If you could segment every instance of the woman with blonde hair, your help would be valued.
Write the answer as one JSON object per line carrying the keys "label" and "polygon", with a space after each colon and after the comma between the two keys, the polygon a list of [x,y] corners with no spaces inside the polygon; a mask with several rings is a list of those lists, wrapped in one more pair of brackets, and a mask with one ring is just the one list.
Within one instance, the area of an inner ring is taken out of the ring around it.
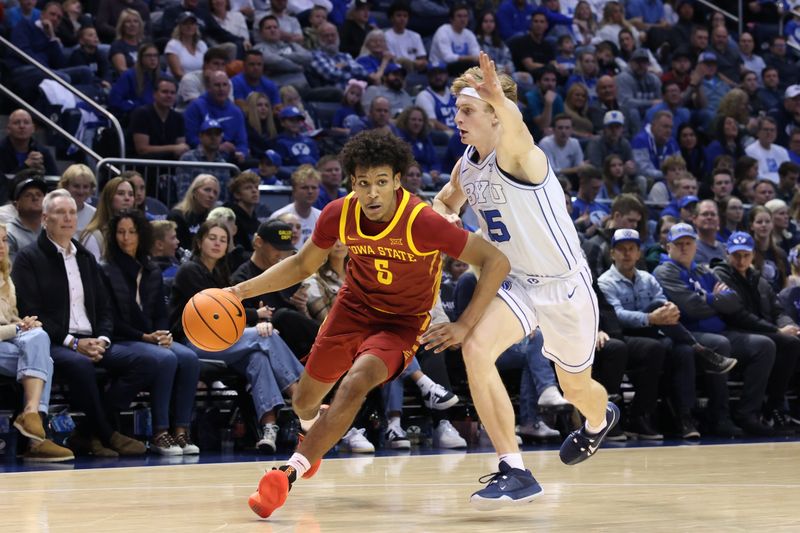
{"label": "woman with blonde hair", "polygon": [[74,456],[71,451],[58,445],[47,439],[42,419],[42,414],[46,417],[48,412],[53,371],[53,362],[50,356],[50,339],[35,316],[18,317],[18,313],[15,287],[10,277],[11,266],[9,260],[7,230],[5,224],[0,224],[0,374],[15,378],[22,386],[24,398],[23,411],[15,419],[13,425],[24,436],[29,439],[28,448],[24,455],[25,461],[55,462],[73,460]]}
{"label": "woman with blonde hair", "polygon": [[177,17],[177,24],[173,31],[164,51],[170,71],[176,80],[180,80],[185,73],[201,70],[203,65],[203,57],[209,46],[201,38],[199,25],[200,21],[195,14],[187,11]]}
{"label": "woman with blonde hair", "polygon": [[137,61],[137,52],[144,40],[144,35],[145,25],[141,16],[136,10],[130,9],[124,9],[117,20],[116,29],[116,39],[111,44],[109,52],[109,59],[118,77],[128,69],[133,67]]}
{"label": "woman with blonde hair", "polygon": [[787,255],[775,242],[773,234],[774,224],[770,210],[763,206],[755,205],[750,211],[748,216],[749,232],[753,237],[755,242],[753,265],[760,271],[761,275],[770,285],[777,295],[784,287],[790,270]]}
{"label": "woman with blonde hair", "polygon": [[124,210],[132,209],[134,201],[134,195],[133,184],[121,177],[116,177],[108,181],[102,191],[94,215],[81,233],[79,240],[89,252],[93,254],[99,263],[106,247],[105,242],[107,237],[106,232],[112,217]]}
{"label": "woman with blonde hair", "polygon": [[574,83],[568,90],[564,102],[564,112],[571,117],[573,124],[573,134],[579,138],[589,139],[594,137],[593,128],[593,124],[588,115],[589,99],[589,91],[585,84],[579,83]]}
{"label": "woman with blonde hair", "polygon": [[788,254],[792,248],[800,242],[800,236],[795,222],[790,216],[789,207],[784,200],[778,198],[774,198],[763,205],[771,212],[773,221],[773,239],[776,245],[780,247]]}
{"label": "woman with blonde hair", "polygon": [[614,1],[607,2],[603,9],[603,15],[600,23],[600,27],[592,41],[593,45],[605,41],[609,41],[619,48],[619,34],[622,29],[629,30],[637,44],[641,42],[639,31],[625,19],[624,8],[620,2]]}
{"label": "woman with blonde hair", "polygon": [[220,192],[220,184],[215,176],[208,174],[200,174],[194,178],[182,200],[171,210],[167,218],[175,222],[177,226],[176,231],[181,247],[187,249],[191,249],[194,235],[199,227],[206,219],[209,213],[216,205]]}
{"label": "woman with blonde hair", "polygon": [[272,104],[267,96],[260,92],[252,92],[247,97],[243,108],[250,153],[254,156],[260,157],[271,147],[271,143],[277,136],[277,129],[275,123]]}
{"label": "woman with blonde hair", "polygon": [[76,202],[77,210],[77,215],[76,236],[80,234],[89,223],[93,217],[96,211],[95,207],[87,203],[89,199],[93,197],[97,188],[97,182],[94,173],[87,165],[81,164],[73,164],[66,169],[58,183],[57,188],[63,188],[67,190]]}

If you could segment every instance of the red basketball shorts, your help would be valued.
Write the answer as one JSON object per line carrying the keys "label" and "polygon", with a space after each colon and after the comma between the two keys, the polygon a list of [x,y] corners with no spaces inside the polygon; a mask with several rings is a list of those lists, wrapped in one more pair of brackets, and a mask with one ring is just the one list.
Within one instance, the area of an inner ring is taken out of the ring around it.
{"label": "red basketball shorts", "polygon": [[387,367],[387,382],[400,374],[411,361],[419,345],[419,336],[426,330],[430,320],[429,314],[416,316],[398,315],[380,312],[340,292],[320,330],[306,362],[305,371],[309,376],[318,381],[328,383],[335,382],[352,367],[355,360],[362,355],[369,354],[380,358]]}

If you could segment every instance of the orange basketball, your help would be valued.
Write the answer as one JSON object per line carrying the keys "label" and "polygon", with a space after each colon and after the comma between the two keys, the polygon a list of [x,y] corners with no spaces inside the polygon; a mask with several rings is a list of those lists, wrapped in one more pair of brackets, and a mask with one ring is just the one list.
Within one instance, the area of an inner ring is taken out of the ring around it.
{"label": "orange basketball", "polygon": [[237,296],[230,292],[215,288],[210,288],[197,293],[186,303],[182,315],[182,323],[184,331],[189,341],[202,350],[212,352],[224,350],[238,341],[243,333],[246,326],[245,310],[241,301]]}

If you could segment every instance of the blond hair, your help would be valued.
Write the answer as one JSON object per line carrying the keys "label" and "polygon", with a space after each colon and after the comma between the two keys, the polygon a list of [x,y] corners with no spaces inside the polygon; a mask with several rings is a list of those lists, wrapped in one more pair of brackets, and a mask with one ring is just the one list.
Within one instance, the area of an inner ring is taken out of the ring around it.
{"label": "blond hair", "polygon": [[71,184],[73,180],[83,177],[90,177],[92,193],[96,190],[97,182],[94,174],[90,167],[84,164],[72,164],[65,170],[60,179],[57,186],[59,188],[65,188]]}
{"label": "blond hair", "polygon": [[218,191],[220,186],[219,181],[216,177],[210,174],[199,174],[193,180],[184,196],[179,203],[174,206],[175,209],[186,215],[193,212],[201,213],[200,205],[194,197],[196,191],[207,183],[212,182],[217,183]]}
{"label": "blond hair", "polygon": [[302,164],[291,175],[291,184],[293,188],[298,187],[310,179],[316,180],[317,182],[321,182],[321,174],[315,167],[309,164]]}
{"label": "blond hair", "polygon": [[[477,83],[481,83],[484,79],[482,70],[478,67],[471,67],[460,76],[453,81],[451,88],[451,92],[457,97],[463,89],[471,86],[467,80],[467,75],[471,75]],[[504,73],[497,73],[500,84],[505,96],[514,103],[517,103],[517,86],[511,77]],[[492,106],[487,104],[489,110],[493,110]]]}
{"label": "blond hair", "polygon": [[156,241],[165,240],[168,230],[177,230],[177,225],[174,221],[168,220],[151,220],[152,234],[152,238],[154,242]]}

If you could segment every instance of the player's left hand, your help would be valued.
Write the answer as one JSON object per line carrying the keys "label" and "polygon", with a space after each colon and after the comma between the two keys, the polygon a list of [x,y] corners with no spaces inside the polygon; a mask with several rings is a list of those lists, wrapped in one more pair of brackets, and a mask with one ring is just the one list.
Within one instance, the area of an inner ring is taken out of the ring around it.
{"label": "player's left hand", "polygon": [[485,52],[481,51],[479,57],[479,64],[483,77],[483,81],[479,83],[472,75],[468,74],[464,77],[470,86],[479,94],[481,98],[491,104],[494,102],[502,101],[505,97],[503,90],[497,75],[495,64]]}
{"label": "player's left hand", "polygon": [[462,324],[456,323],[444,323],[433,325],[422,335],[421,340],[425,348],[434,351],[434,353],[440,353],[447,349],[461,344],[469,332],[469,328]]}

